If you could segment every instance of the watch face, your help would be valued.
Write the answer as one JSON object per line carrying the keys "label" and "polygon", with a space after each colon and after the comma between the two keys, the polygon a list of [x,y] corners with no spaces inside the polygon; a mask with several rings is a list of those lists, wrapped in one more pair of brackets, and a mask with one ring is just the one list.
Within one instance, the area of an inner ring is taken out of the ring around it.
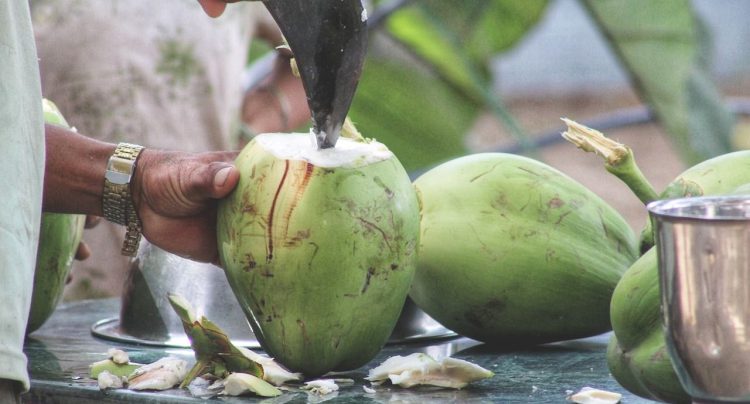
{"label": "watch face", "polygon": [[112,156],[109,161],[105,177],[107,180],[114,184],[123,185],[129,183],[133,170],[134,161],[130,159],[124,158],[117,156]]}
{"label": "watch face", "polygon": [[105,179],[111,183],[115,185],[127,185],[130,181],[131,175],[128,173],[122,173],[108,170],[105,174]]}

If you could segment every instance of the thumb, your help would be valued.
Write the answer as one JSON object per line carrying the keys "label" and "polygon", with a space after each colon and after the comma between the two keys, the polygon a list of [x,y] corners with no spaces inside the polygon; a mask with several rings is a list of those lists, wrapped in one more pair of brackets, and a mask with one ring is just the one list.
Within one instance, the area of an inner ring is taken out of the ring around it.
{"label": "thumb", "polygon": [[204,201],[208,199],[219,199],[228,195],[235,187],[239,179],[239,171],[232,165],[225,162],[213,162],[208,164],[204,164],[198,169],[191,171],[183,188],[184,195],[189,200],[195,202]]}
{"label": "thumb", "polygon": [[224,165],[220,163],[213,163],[220,167],[215,172],[213,179],[213,187],[210,194],[213,198],[218,199],[225,197],[234,189],[238,182],[239,178],[239,172],[236,167],[229,165]]}

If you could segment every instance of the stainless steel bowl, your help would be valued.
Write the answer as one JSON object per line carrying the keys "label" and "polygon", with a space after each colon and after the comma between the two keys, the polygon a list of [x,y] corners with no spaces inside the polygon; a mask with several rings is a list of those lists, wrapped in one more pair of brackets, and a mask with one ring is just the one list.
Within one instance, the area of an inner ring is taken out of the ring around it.
{"label": "stainless steel bowl", "polygon": [[[189,342],[184,332],[180,321],[167,300],[167,293],[177,293],[190,301],[199,315],[204,315],[222,328],[236,344],[251,348],[260,347],[227,281],[223,270],[213,265],[191,261],[166,252],[144,241],[137,256],[132,262],[122,301],[119,317],[99,320],[92,327],[92,333],[98,337],[120,342],[154,346],[175,347],[189,347]],[[411,300],[408,299],[388,343],[394,343],[454,337],[456,334],[442,326],[417,307]]]}

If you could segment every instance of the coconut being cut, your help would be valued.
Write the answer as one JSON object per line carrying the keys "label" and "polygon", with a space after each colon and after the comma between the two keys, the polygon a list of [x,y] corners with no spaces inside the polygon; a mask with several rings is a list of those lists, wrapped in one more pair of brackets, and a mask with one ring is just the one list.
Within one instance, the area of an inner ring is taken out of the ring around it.
{"label": "coconut being cut", "polygon": [[264,350],[289,369],[313,378],[327,372],[355,369],[371,360],[386,342],[395,325],[405,301],[414,273],[419,232],[419,213],[416,193],[404,168],[386,146],[376,141],[341,137],[334,148],[319,149],[312,134],[262,134],[253,139],[238,156],[235,163],[241,174],[238,186],[230,196],[220,202],[217,223],[220,258],[230,285]]}
{"label": "coconut being cut", "polygon": [[396,157],[383,145],[374,141],[339,138],[363,68],[367,45],[367,14],[362,2],[333,0],[263,2],[278,24],[292,52],[307,95],[313,126],[311,134],[265,134],[255,137],[235,160],[242,177],[233,194],[220,202],[217,227],[220,257],[230,285],[264,350],[291,370],[312,378],[333,370],[355,369],[372,359],[386,342],[398,319],[414,274],[419,226],[418,202],[409,177]]}

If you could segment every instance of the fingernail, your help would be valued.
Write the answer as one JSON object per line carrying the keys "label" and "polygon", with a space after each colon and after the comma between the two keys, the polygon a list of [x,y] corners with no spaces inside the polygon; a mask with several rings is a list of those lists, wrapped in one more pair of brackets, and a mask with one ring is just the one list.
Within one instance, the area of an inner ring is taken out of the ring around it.
{"label": "fingernail", "polygon": [[231,167],[226,167],[221,169],[216,173],[214,180],[214,185],[217,187],[223,187],[228,177],[231,170]]}

